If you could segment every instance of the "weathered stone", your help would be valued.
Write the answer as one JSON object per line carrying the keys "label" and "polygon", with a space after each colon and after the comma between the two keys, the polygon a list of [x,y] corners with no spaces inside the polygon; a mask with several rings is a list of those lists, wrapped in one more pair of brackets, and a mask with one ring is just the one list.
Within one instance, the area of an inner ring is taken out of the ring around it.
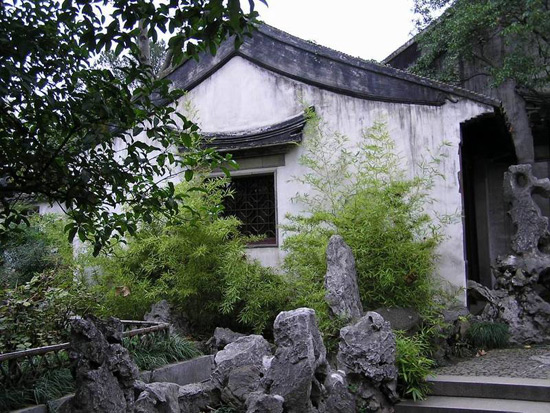
{"label": "weathered stone", "polygon": [[222,399],[226,402],[240,403],[245,401],[249,394],[258,390],[261,384],[261,380],[264,376],[265,373],[260,365],[246,365],[245,366],[233,368],[228,375],[228,380],[226,385],[222,391]]}
{"label": "weathered stone", "polygon": [[504,177],[504,194],[511,205],[509,213],[516,231],[512,238],[511,246],[514,252],[521,255],[527,253],[539,253],[550,245],[550,233],[548,229],[548,218],[541,215],[540,210],[531,195],[535,193],[546,197],[550,197],[550,181],[548,178],[544,179],[538,179],[532,175],[532,166],[528,164],[510,166]]}
{"label": "weathered stone", "polygon": [[151,306],[151,310],[144,315],[144,320],[147,321],[167,323],[172,323],[171,305],[165,300],[161,300]]}
{"label": "weathered stone", "polygon": [[445,309],[442,313],[443,317],[445,323],[453,323],[457,320],[462,317],[466,317],[469,313],[469,312],[468,308],[462,305],[455,305]]}
{"label": "weathered stone", "polygon": [[138,382],[135,389],[138,394],[135,404],[135,413],[198,413],[209,410],[214,407],[219,406],[220,402],[217,390],[214,387],[211,382],[189,384],[184,386],[180,386],[174,383],[163,383],[159,382],[147,384],[142,382]]}
{"label": "weathered stone", "polygon": [[360,389],[359,395],[363,399],[362,403],[368,406],[381,405],[380,409],[389,408],[398,398],[396,391],[397,375],[397,369],[395,365],[396,341],[389,323],[385,321],[381,315],[375,312],[369,312],[355,324],[341,329],[339,347],[337,359],[338,368],[346,373],[352,385]]}
{"label": "weathered stone", "polygon": [[280,313],[277,317],[274,324],[274,336],[277,349],[268,369],[265,382],[270,394],[283,396],[285,413],[305,413],[312,412],[322,396],[321,391],[327,368],[326,351],[318,329],[314,310],[306,308],[301,308],[296,310]]}
{"label": "weathered stone", "polygon": [[71,323],[72,331],[70,356],[73,361],[76,383],[76,389],[75,394],[70,403],[65,403],[61,410],[76,412],[132,412],[134,408],[134,385],[139,373],[137,367],[129,355],[128,351],[119,344],[122,338],[122,325],[120,321],[112,318],[104,322],[91,317],[83,319],[74,319]]}
{"label": "weathered stone", "polygon": [[241,404],[245,402],[246,395],[259,389],[261,384],[261,380],[265,373],[263,366],[263,359],[272,355],[270,345],[262,336],[256,335],[250,335],[238,339],[232,343],[228,344],[225,349],[217,353],[215,357],[215,369],[212,375],[212,382],[221,392],[222,400],[227,403]]}
{"label": "weathered stone", "polygon": [[511,342],[520,344],[541,342],[550,340],[550,303],[541,297],[550,297],[550,292],[545,286],[545,276],[550,273],[550,233],[548,225],[549,219],[543,216],[532,195],[536,194],[550,198],[550,180],[533,177],[531,165],[515,165],[508,168],[504,178],[504,194],[510,205],[509,212],[515,231],[511,241],[511,248],[514,254],[498,257],[493,268],[495,283],[493,291],[473,281],[468,281],[468,289],[471,296],[487,302],[480,317],[483,320],[508,323]]}
{"label": "weathered stone", "polygon": [[507,289],[514,286],[509,284],[509,278],[521,270],[526,277],[527,284],[531,284],[534,286],[538,282],[541,275],[550,270],[550,254],[545,254],[538,252],[521,254],[521,256],[515,255],[499,256],[494,265],[493,270],[493,274],[496,280],[496,287]]}
{"label": "weathered stone", "polygon": [[151,306],[150,312],[145,314],[144,319],[146,321],[169,323],[171,331],[184,335],[188,335],[191,331],[187,317],[183,314],[176,314],[173,310],[172,306],[165,300],[161,300]]}
{"label": "weathered stone", "polygon": [[[63,411],[67,411],[65,407],[63,406],[66,405],[68,409],[69,407],[70,409],[72,398],[74,397],[73,393],[65,396],[58,399],[50,400],[47,403],[47,408],[46,412],[54,412],[58,413]],[[21,412],[19,413],[25,413],[23,412],[25,411]],[[27,412],[30,413],[34,413],[32,412]]]}
{"label": "weathered stone", "polygon": [[[502,322],[509,325],[510,341],[519,344],[544,342],[550,340],[550,304],[542,299],[529,284],[518,285],[514,280],[518,279],[518,275],[501,275],[500,288],[492,290],[473,281],[468,281],[468,288],[471,294],[475,297],[484,299],[487,303],[480,317],[482,320]],[[509,284],[502,284],[507,279]],[[522,277],[522,281],[528,277]],[[506,289],[504,285],[511,287]]]}
{"label": "weathered stone", "polygon": [[226,328],[217,327],[214,332],[213,336],[207,341],[206,345],[210,352],[213,354],[220,350],[224,349],[226,345],[227,345],[235,341],[239,338],[244,336],[244,334],[238,333]]}
{"label": "weathered stone", "polygon": [[220,405],[220,399],[218,390],[210,380],[206,382],[190,384],[180,387],[178,396],[180,411],[180,413],[198,413],[211,410],[212,408]]}
{"label": "weathered stone", "polygon": [[354,373],[363,375],[371,381],[380,383],[384,381],[393,380],[397,375],[395,364],[395,353],[396,349],[395,338],[389,323],[385,321],[381,315],[375,312],[369,312],[354,325],[344,327],[340,331],[340,339],[338,357],[338,368],[349,374]]}
{"label": "weathered stone", "polygon": [[179,401],[178,399],[180,386],[174,383],[156,382],[154,383],[146,384],[136,400],[135,405],[135,413],[180,413]]}
{"label": "weathered stone", "polygon": [[325,403],[325,411],[328,413],[343,413],[354,412],[356,411],[355,398],[353,394],[351,393],[344,372],[332,372],[326,376],[324,385],[328,396]]}
{"label": "weathered stone", "polygon": [[421,319],[417,311],[411,308],[380,308],[373,311],[383,316],[384,320],[390,323],[392,329],[403,331],[407,333],[412,334],[418,331],[420,327]]}
{"label": "weathered stone", "polygon": [[330,307],[334,315],[348,319],[359,319],[363,314],[363,310],[359,295],[356,270],[354,257],[350,247],[346,244],[342,237],[338,235],[333,235],[330,239],[326,252],[327,258],[327,272],[325,276],[326,300]]}
{"label": "weathered stone", "polygon": [[283,404],[284,400],[282,396],[276,395],[269,395],[259,392],[254,392],[249,395],[246,400],[245,407],[246,405],[246,413],[283,413]]}

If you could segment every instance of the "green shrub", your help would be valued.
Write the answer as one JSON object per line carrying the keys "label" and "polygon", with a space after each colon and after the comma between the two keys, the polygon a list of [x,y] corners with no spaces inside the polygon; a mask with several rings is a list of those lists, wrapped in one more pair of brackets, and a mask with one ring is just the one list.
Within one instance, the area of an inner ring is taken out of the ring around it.
{"label": "green shrub", "polygon": [[67,240],[63,230],[65,222],[59,215],[52,214],[40,215],[36,214],[28,218],[31,223],[29,227],[23,224],[15,231],[10,232],[10,238],[0,245],[0,288],[10,288],[28,282],[35,275],[52,268],[57,268],[61,262],[66,263],[72,260],[72,250],[71,245]]}
{"label": "green shrub", "polygon": [[398,333],[396,339],[397,348],[396,361],[398,369],[398,391],[402,397],[410,397],[416,400],[421,400],[426,397],[430,389],[429,384],[426,379],[430,373],[430,369],[434,366],[434,362],[425,355],[429,352],[429,347],[422,335],[418,334],[411,337]]}
{"label": "green shrub", "polygon": [[11,289],[2,290],[0,305],[0,352],[9,352],[59,343],[68,340],[68,325],[70,316],[92,312],[96,309],[96,299],[83,282],[75,278],[72,273],[67,273],[66,269],[60,266],[45,271],[33,277],[29,282]]}
{"label": "green shrub", "polygon": [[484,322],[474,322],[469,328],[466,333],[466,337],[468,341],[474,348],[481,349],[503,348],[508,345],[509,333],[508,325],[503,323],[491,322]]}
{"label": "green shrub", "polygon": [[[103,274],[97,278],[98,290],[104,298],[102,313],[123,318],[140,319],[153,303],[161,299],[166,299],[184,312],[196,329],[210,333],[215,326],[225,326],[240,329],[247,328],[260,332],[271,325],[278,311],[283,307],[286,297],[286,285],[283,279],[271,270],[246,257],[245,248],[250,239],[241,235],[239,231],[240,222],[235,217],[223,217],[220,205],[224,196],[231,196],[227,189],[227,180],[195,177],[193,182],[177,185],[176,191],[194,211],[183,208],[170,220],[160,216],[153,216],[150,223],[146,225],[110,256],[99,261]],[[188,191],[191,186],[201,190]]]}
{"label": "green shrub", "polygon": [[440,226],[433,223],[426,211],[427,204],[431,202],[429,192],[437,175],[433,163],[425,163],[419,166],[423,176],[409,179],[400,159],[395,153],[395,145],[383,123],[377,122],[364,133],[362,142],[352,149],[347,138],[338,134],[327,135],[320,119],[313,115],[308,124],[306,132],[305,149],[300,161],[309,171],[296,180],[312,188],[308,194],[299,194],[296,199],[306,207],[305,214],[288,216],[288,224],[283,227],[287,234],[283,247],[288,253],[284,264],[290,278],[297,283],[295,303],[321,309],[319,314],[322,326],[328,316],[325,305],[320,302],[324,296],[323,282],[326,269],[325,251],[331,234],[340,234],[352,249],[356,262],[361,300],[365,309],[372,309],[381,306],[413,307],[421,312],[429,311],[436,291],[433,277],[436,255],[435,250],[441,239]]}

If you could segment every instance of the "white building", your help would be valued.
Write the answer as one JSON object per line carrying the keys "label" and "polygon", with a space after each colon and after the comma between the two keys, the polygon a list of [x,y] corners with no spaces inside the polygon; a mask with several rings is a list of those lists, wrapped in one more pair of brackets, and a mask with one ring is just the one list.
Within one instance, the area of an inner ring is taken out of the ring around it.
{"label": "white building", "polygon": [[[268,26],[263,26],[236,51],[232,41],[225,42],[215,56],[205,55],[199,61],[189,60],[174,70],[168,77],[179,87],[190,92],[178,105],[179,110],[185,111],[189,100],[197,114],[196,120],[204,133],[212,137],[218,149],[232,153],[242,167],[232,175],[238,184],[237,192],[238,203],[248,202],[246,198],[256,196],[260,187],[262,202],[256,204],[267,223],[258,230],[269,236],[265,244],[249,248],[249,254],[267,265],[278,266],[282,258],[280,247],[283,235],[278,225],[284,222],[286,213],[299,213],[302,206],[291,201],[296,193],[305,191],[293,178],[304,172],[298,161],[302,148],[297,144],[308,137],[303,135],[304,119],[304,102],[313,107],[329,129],[347,135],[351,141],[359,139],[363,130],[376,120],[386,119],[389,131],[412,174],[420,157],[430,151],[435,152],[445,140],[450,143],[449,156],[438,166],[446,179],[439,182],[434,191],[438,212],[445,214],[459,213],[468,215],[468,193],[462,189],[469,184],[462,181],[461,145],[468,134],[469,139],[479,139],[480,131],[492,130],[492,139],[505,139],[500,132],[503,122],[498,112],[499,101],[469,91],[415,76],[399,70],[353,57],[300,39]],[[467,276],[467,260],[476,248],[466,248],[463,222],[458,221],[446,227],[447,238],[441,246],[438,273],[457,286],[464,287]],[[253,207],[246,214],[254,214]]]}

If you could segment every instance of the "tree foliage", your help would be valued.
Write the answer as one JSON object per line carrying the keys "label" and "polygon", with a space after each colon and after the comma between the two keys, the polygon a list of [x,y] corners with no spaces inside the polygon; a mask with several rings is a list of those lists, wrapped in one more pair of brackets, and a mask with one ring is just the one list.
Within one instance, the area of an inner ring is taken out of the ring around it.
{"label": "tree foliage", "polygon": [[[125,78],[125,70],[130,66],[128,61],[134,58],[130,56],[118,55],[112,50],[107,50],[100,53],[97,63],[97,67],[112,69],[115,76],[122,80]],[[161,39],[157,42],[149,41],[149,50],[151,71],[153,75],[158,77],[164,65],[167,58],[167,45],[165,41]],[[131,86],[138,87],[137,83]]]}
{"label": "tree foliage", "polygon": [[421,74],[436,77],[441,80],[455,83],[466,80],[462,78],[460,62],[465,61],[473,62],[477,69],[475,73],[468,73],[468,77],[479,76],[489,77],[489,83],[493,86],[497,86],[509,80],[533,93],[539,93],[550,85],[550,5],[549,0],[415,0],[415,11],[418,17],[417,22],[419,29],[424,30],[418,37],[422,53],[413,70]]}
{"label": "tree foliage", "polygon": [[[176,214],[179,205],[173,185],[164,182],[174,174],[183,172],[189,180],[195,168],[202,165],[216,166],[224,159],[211,150],[202,150],[198,144],[197,126],[173,109],[169,103],[182,96],[183,91],[174,89],[167,78],[155,78],[142,56],[138,37],[144,32],[155,42],[160,33],[169,34],[170,64],[175,66],[203,51],[214,53],[222,41],[233,35],[237,46],[242,42],[243,36],[250,35],[256,14],[251,0],[251,13],[245,15],[238,0],[167,0],[159,2],[144,0],[16,0],[2,2],[0,16],[0,235],[5,235],[22,222],[28,222],[21,203],[29,198],[62,205],[71,220],[66,229],[71,240],[75,235],[92,243],[96,254],[112,237],[119,238],[127,232],[134,233],[140,220],[150,221],[154,210],[169,215]],[[97,68],[92,62],[95,55],[109,50],[115,56],[128,55],[122,77],[116,77],[113,68]],[[177,150],[185,147],[184,156],[178,155]]]}

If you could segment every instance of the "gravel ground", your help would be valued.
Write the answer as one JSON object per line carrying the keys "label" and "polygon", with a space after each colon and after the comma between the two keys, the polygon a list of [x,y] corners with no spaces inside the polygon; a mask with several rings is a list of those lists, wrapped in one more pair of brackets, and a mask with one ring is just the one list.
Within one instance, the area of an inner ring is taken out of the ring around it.
{"label": "gravel ground", "polygon": [[486,355],[469,359],[464,359],[453,365],[435,369],[435,374],[448,375],[488,376],[511,377],[545,379],[550,379],[550,345],[543,345],[541,346],[532,346],[532,348],[517,348],[489,350]]}

